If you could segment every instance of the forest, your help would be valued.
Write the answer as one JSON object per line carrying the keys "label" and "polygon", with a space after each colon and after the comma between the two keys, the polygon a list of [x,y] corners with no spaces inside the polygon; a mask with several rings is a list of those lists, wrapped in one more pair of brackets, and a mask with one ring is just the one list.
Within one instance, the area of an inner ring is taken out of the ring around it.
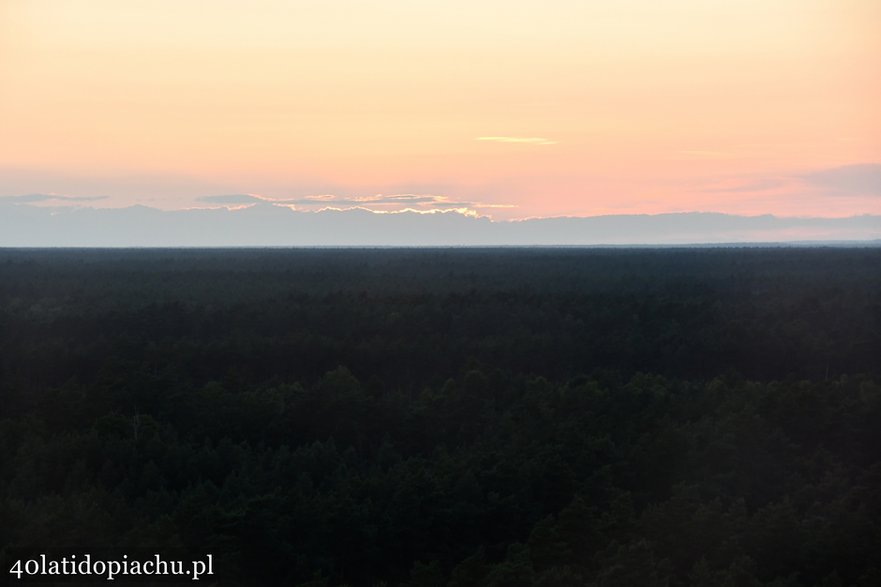
{"label": "forest", "polygon": [[548,248],[323,249],[0,249],[0,547],[8,577],[8,554],[18,548],[148,549],[213,553],[217,584],[375,587],[878,586],[881,574],[881,247]]}

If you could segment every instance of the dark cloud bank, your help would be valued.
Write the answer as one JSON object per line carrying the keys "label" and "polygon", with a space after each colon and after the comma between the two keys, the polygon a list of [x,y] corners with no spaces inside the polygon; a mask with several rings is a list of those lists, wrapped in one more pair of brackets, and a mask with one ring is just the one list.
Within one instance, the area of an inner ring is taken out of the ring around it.
{"label": "dark cloud bank", "polygon": [[492,221],[485,217],[472,217],[453,212],[425,214],[411,212],[380,214],[361,209],[302,212],[269,203],[259,203],[239,210],[215,209],[164,211],[141,206],[117,209],[41,207],[8,200],[0,201],[0,247],[125,247],[156,246],[163,247],[262,246],[470,246],[503,245],[626,245],[716,243],[835,241],[881,241],[881,216],[858,216],[847,218],[784,218],[767,215],[750,217],[711,213],[603,216],[580,218],[551,218],[516,221]]}

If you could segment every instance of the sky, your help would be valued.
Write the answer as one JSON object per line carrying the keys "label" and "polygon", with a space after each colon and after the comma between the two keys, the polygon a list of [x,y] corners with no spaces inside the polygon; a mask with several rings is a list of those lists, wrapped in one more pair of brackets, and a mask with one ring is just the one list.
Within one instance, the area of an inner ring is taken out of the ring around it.
{"label": "sky", "polygon": [[405,0],[0,0],[0,198],[43,194],[37,205],[112,207],[140,204],[165,209],[249,205],[255,198],[279,202],[300,210],[357,206],[380,212],[453,210],[497,219],[693,211],[835,217],[881,212],[881,3],[875,0]]}

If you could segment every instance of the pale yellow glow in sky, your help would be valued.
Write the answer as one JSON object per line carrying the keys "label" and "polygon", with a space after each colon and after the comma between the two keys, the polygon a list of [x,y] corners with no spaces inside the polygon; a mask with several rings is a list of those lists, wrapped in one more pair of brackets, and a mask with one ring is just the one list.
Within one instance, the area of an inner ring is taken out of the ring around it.
{"label": "pale yellow glow in sky", "polygon": [[696,210],[809,215],[881,214],[881,194],[870,188],[838,190],[804,179],[827,168],[881,163],[881,7],[879,0],[483,0],[251,0],[0,0],[0,195],[51,191],[75,195],[108,195],[107,206],[140,202],[167,208],[192,206],[199,196],[247,191],[280,198],[324,193],[347,197],[384,193],[431,193],[462,201],[517,206],[482,210],[494,217]]}

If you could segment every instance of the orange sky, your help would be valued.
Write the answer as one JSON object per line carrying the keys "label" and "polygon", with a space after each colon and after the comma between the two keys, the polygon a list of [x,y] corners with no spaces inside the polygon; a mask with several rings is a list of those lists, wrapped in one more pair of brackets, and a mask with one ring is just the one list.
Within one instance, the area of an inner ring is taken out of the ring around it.
{"label": "orange sky", "polygon": [[0,196],[40,192],[77,196],[108,196],[94,205],[118,206],[139,203],[170,209],[206,204],[199,197],[242,192],[283,199],[329,194],[348,201],[377,194],[431,194],[495,218],[694,210],[832,216],[881,212],[881,2],[874,0],[619,0],[610,3],[581,0],[296,0],[0,0]]}

